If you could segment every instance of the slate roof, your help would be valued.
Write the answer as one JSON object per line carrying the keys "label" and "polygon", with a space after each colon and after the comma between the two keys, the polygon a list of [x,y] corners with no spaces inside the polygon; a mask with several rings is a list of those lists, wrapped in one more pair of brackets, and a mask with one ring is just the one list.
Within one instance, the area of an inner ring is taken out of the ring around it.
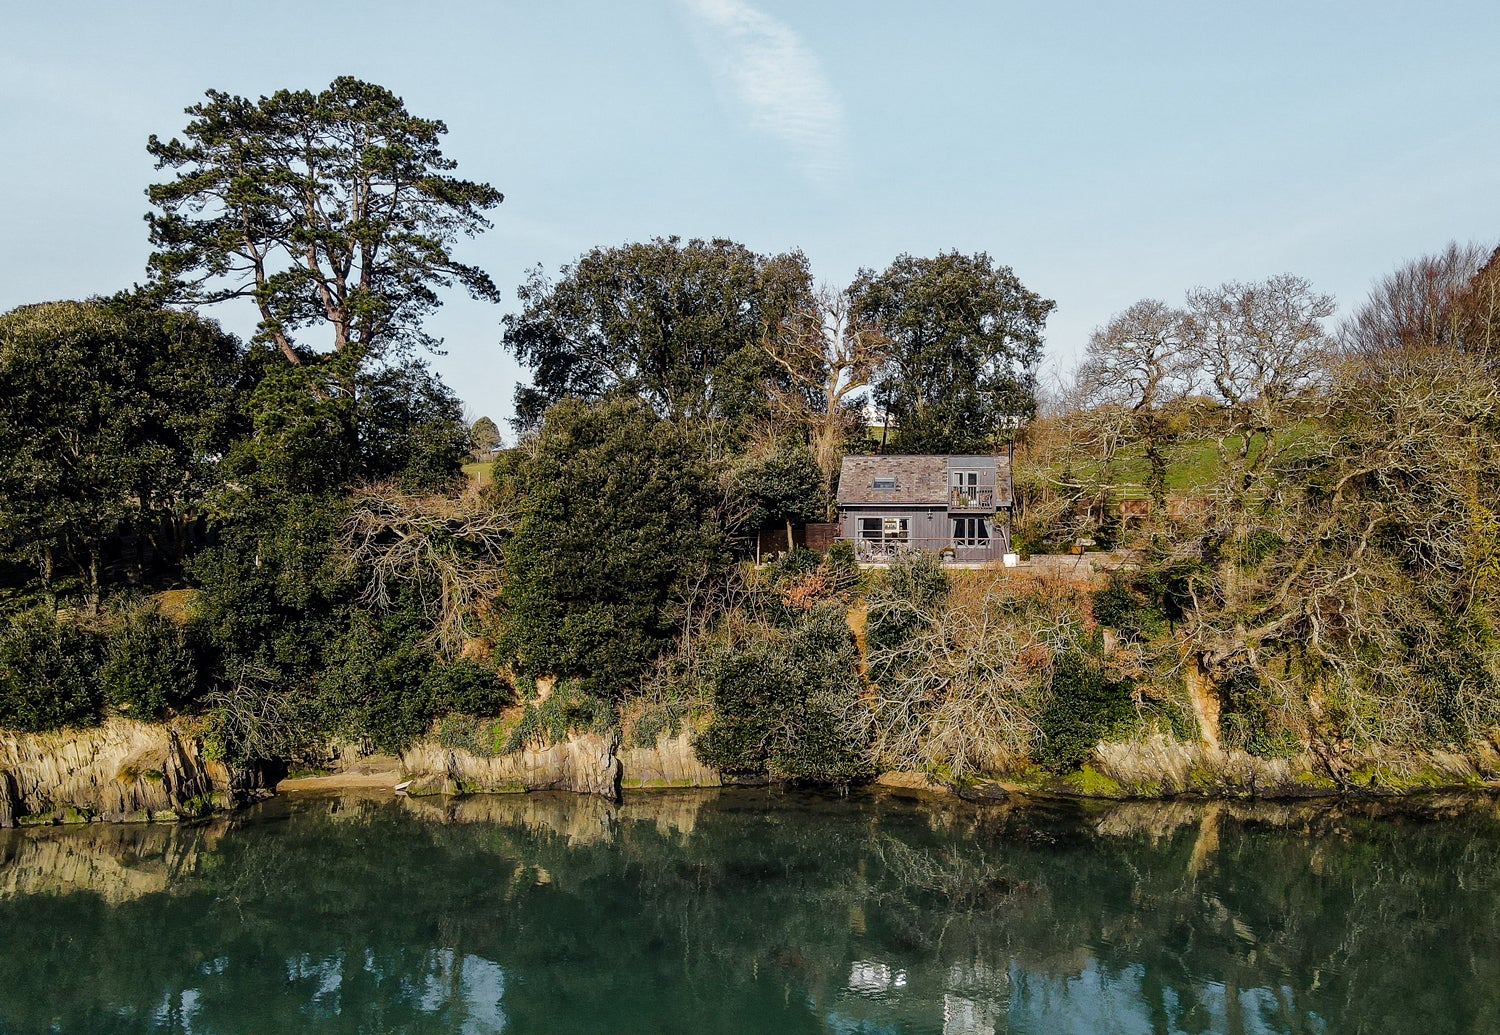
{"label": "slate roof", "polygon": [[[1003,507],[1012,505],[1012,491],[1008,459],[1004,457],[951,457],[944,455],[859,455],[845,457],[841,468],[837,500],[840,506],[867,504],[947,506],[949,495],[947,472],[949,460],[972,460],[977,468],[994,468],[996,472],[996,504]],[[897,488],[876,490],[873,486],[876,477],[895,477]]]}

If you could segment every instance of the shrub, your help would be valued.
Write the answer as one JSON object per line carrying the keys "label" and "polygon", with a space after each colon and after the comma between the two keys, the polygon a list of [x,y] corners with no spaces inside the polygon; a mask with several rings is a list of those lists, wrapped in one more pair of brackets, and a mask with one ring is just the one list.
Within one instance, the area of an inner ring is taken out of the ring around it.
{"label": "shrub", "polygon": [[104,698],[110,704],[127,711],[134,717],[145,719],[161,718],[170,711],[180,711],[202,697],[198,661],[185,630],[149,605],[124,611],[106,639],[98,678]]}
{"label": "shrub", "polygon": [[467,659],[462,658],[449,661],[434,661],[429,665],[420,689],[427,699],[429,708],[436,714],[451,713],[464,713],[482,716],[497,716],[513,699],[513,692],[491,668]]}
{"label": "shrub", "polygon": [[681,710],[674,708],[668,704],[645,708],[636,718],[630,729],[630,745],[639,748],[653,748],[663,736],[675,737],[679,733],[684,716]]}
{"label": "shrub", "polygon": [[434,738],[440,746],[450,749],[463,750],[476,757],[494,757],[498,752],[497,735],[499,731],[500,720],[461,713],[450,713],[439,718],[434,729]]}
{"label": "shrub", "polygon": [[561,742],[576,732],[606,733],[615,726],[616,714],[611,701],[596,694],[587,680],[563,679],[557,682],[552,692],[544,699],[527,700],[520,720],[510,733],[502,750],[506,753],[520,751],[526,747]]}
{"label": "shrub", "polygon": [[830,602],[805,613],[790,630],[761,626],[744,642],[721,647],[706,665],[706,680],[712,696],[713,720],[695,744],[701,758],[708,764],[731,775],[765,775],[775,779],[810,779],[844,781],[867,775],[871,769],[862,742],[851,735],[842,715],[858,702],[857,653],[840,604]]}
{"label": "shrub", "polygon": [[25,732],[41,732],[68,726],[92,726],[99,722],[102,697],[96,676],[100,651],[97,635],[73,623],[59,619],[50,609],[40,608],[15,616],[0,632],[0,727]]}
{"label": "shrub", "polygon": [[346,630],[326,651],[326,666],[315,678],[308,707],[310,728],[322,733],[367,738],[377,750],[397,753],[425,735],[435,718],[446,713],[497,714],[510,700],[510,692],[494,672],[469,660],[440,661],[420,643],[422,628],[408,613],[387,614],[353,611]]}
{"label": "shrub", "polygon": [[1137,718],[1130,696],[1131,686],[1127,681],[1110,679],[1096,661],[1083,652],[1075,650],[1059,655],[1054,664],[1051,680],[1051,692],[1038,718],[1038,736],[1034,754],[1037,762],[1050,771],[1063,772],[1076,769],[1086,761],[1098,741],[1124,735],[1135,726]]}
{"label": "shrub", "polygon": [[868,596],[869,614],[867,629],[867,644],[870,651],[896,647],[903,641],[935,621],[951,587],[949,577],[935,556],[919,551],[899,558],[876,578]]}
{"label": "shrub", "polygon": [[1100,624],[1114,629],[1127,641],[1154,634],[1165,628],[1166,621],[1161,609],[1127,577],[1118,572],[1111,573],[1107,586],[1094,594],[1092,606],[1093,615]]}
{"label": "shrub", "polygon": [[860,572],[851,555],[825,556],[799,547],[782,555],[749,573],[748,588],[757,595],[757,602],[769,616],[782,623],[794,623],[798,615],[820,604],[835,600],[847,603],[853,590],[858,586]]}

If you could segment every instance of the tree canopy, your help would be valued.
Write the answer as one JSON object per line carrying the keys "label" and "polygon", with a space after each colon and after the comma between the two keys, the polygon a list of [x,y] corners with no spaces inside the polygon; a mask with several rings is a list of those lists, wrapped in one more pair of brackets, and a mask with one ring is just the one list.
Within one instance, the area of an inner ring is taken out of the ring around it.
{"label": "tree canopy", "polygon": [[487,416],[481,416],[471,424],[469,431],[472,460],[481,461],[492,459],[494,453],[503,447],[503,439],[499,429],[493,419]]}
{"label": "tree canopy", "polygon": [[875,382],[876,401],[890,414],[899,429],[896,448],[906,453],[961,453],[993,448],[1002,417],[1031,415],[1035,410],[1034,373],[1041,356],[1045,321],[1056,305],[1024,287],[1009,266],[997,266],[984,251],[968,257],[954,250],[927,259],[902,254],[883,273],[862,268],[850,290],[853,317],[878,328],[888,341],[886,356]]}
{"label": "tree canopy", "polygon": [[507,549],[504,603],[510,648],[526,671],[580,677],[606,695],[618,695],[671,639],[675,624],[670,608],[674,587],[696,575],[708,574],[719,562],[720,537],[712,522],[716,485],[697,452],[678,427],[661,419],[639,400],[617,399],[594,404],[568,398],[549,410],[532,452],[512,471],[497,475],[497,485],[507,481],[520,507],[515,533]]}
{"label": "tree canopy", "polygon": [[669,237],[588,252],[552,281],[537,267],[518,291],[523,310],[504,319],[504,344],[532,370],[533,384],[516,390],[518,426],[537,427],[547,406],[568,395],[594,400],[611,394],[642,398],[662,417],[692,419],[741,418],[766,408],[764,385],[774,368],[759,343],[810,301],[811,279],[806,258],[799,251],[766,257],[725,239],[683,241]]}
{"label": "tree canopy", "polygon": [[350,380],[362,362],[387,353],[438,345],[423,327],[422,318],[438,305],[436,288],[460,285],[476,298],[499,301],[499,293],[485,272],[454,257],[453,243],[490,227],[482,213],[504,199],[492,186],[447,175],[457,165],[439,149],[445,123],[410,115],[401,99],[384,88],[345,75],[320,92],[283,90],[255,101],[211,89],[204,102],[185,109],[192,118],[180,139],[149,138],[148,150],[160,168],[175,171],[174,179],[150,186],[151,273],[158,286],[172,298],[195,305],[249,297],[260,308],[259,336],[275,345],[293,365],[302,363],[312,347],[296,332],[325,324],[333,331],[332,351],[343,360],[342,378]]}
{"label": "tree canopy", "polygon": [[432,490],[456,480],[470,447],[460,401],[426,364],[416,360],[375,366],[356,375],[351,396],[332,386],[327,364],[316,363],[295,367],[273,362],[263,362],[244,407],[249,433],[235,441],[224,462],[229,481],[220,494],[220,513],[243,515],[245,501],[256,507],[294,494],[340,493],[356,483],[393,480],[409,491]]}
{"label": "tree canopy", "polygon": [[27,305],[0,316],[0,501],[0,547],[36,567],[47,594],[64,573],[79,580],[92,602],[99,600],[103,541],[124,526],[134,530],[140,549],[153,542],[159,553],[180,558],[182,524],[215,483],[215,465],[233,433],[240,386],[239,342],[212,322],[124,297]]}

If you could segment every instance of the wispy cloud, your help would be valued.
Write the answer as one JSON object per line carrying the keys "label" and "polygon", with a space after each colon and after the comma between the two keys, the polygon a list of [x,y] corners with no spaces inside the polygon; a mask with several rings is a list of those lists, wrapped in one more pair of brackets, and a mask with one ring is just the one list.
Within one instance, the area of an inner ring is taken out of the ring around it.
{"label": "wispy cloud", "polygon": [[845,166],[847,145],[843,103],[823,75],[815,55],[791,28],[740,0],[680,0],[698,26],[698,46],[730,94],[746,109],[752,127],[785,142],[803,173],[823,186],[831,185]]}

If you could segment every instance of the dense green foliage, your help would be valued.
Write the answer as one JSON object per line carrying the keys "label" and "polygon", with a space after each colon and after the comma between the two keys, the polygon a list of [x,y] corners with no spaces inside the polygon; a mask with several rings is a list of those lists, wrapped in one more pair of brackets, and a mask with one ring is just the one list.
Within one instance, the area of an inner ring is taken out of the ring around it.
{"label": "dense green foliage", "polygon": [[902,254],[884,272],[862,269],[850,289],[853,314],[881,329],[890,342],[873,390],[881,409],[890,414],[899,432],[894,446],[904,453],[972,453],[996,449],[1006,418],[1027,418],[1035,412],[1034,377],[1042,352],[1044,324],[1056,304],[1025,288],[1009,267],[999,266],[984,252],[969,257],[953,250],[928,259]]}
{"label": "dense green foliage", "polygon": [[25,306],[0,316],[0,526],[0,551],[33,567],[43,592],[52,595],[78,589],[96,606],[104,589],[123,574],[109,570],[122,554],[117,536],[129,535],[136,572],[153,563],[175,568],[194,539],[193,516],[216,481],[215,457],[224,451],[237,424],[235,407],[240,377],[238,342],[210,322],[124,297]]}
{"label": "dense green foliage", "polygon": [[451,485],[472,448],[468,429],[464,426],[462,401],[424,363],[410,362],[399,365],[382,366],[359,377],[356,422],[359,432],[357,479],[365,482],[392,481],[408,491],[434,491]]}
{"label": "dense green foliage", "polygon": [[750,634],[711,649],[701,669],[711,701],[713,719],[696,743],[702,761],[726,773],[786,779],[848,780],[872,772],[862,744],[850,735],[843,722],[845,711],[858,705],[855,644],[845,621],[845,604],[835,599],[788,615],[781,621],[753,626]]}
{"label": "dense green foliage", "polygon": [[97,673],[100,647],[97,635],[71,622],[61,621],[48,609],[34,609],[12,617],[0,631],[0,727],[22,731],[42,731],[67,726],[90,726],[98,722],[101,694]]}
{"label": "dense green foliage", "polygon": [[[762,256],[732,241],[667,238],[591,250],[550,279],[537,268],[504,326],[504,343],[532,372],[517,396],[519,443],[495,459],[483,493],[466,485],[462,465],[500,443],[493,420],[466,423],[458,397],[410,350],[438,345],[422,324],[445,285],[495,300],[489,277],[451,254],[501,196],[485,184],[452,178],[439,122],[412,117],[390,92],[345,76],[321,92],[283,91],[255,102],[212,91],[178,141],[151,140],[150,152],[175,178],[152,187],[153,294],[19,307],[0,320],[0,727],[34,730],[127,716],[205,715],[215,747],[232,760],[315,754],[336,738],[396,751],[456,714],[453,736],[494,751],[592,729],[645,742],[690,727],[706,760],[742,778],[848,780],[882,766],[959,778],[1037,763],[1057,773],[1108,757],[1100,741],[1198,738],[1261,757],[1291,757],[1340,783],[1356,768],[1439,748],[1485,762],[1500,714],[1500,259],[1460,249],[1385,282],[1337,342],[1324,326],[1334,302],[1292,274],[1189,291],[1180,307],[1144,299],[1095,333],[1076,385],[1021,436],[1022,504],[1012,544],[1032,550],[1108,547],[1128,554],[1102,585],[1085,557],[1072,569],[952,574],[925,552],[861,578],[846,545],[819,559],[793,549],[795,523],[825,519],[840,458],[858,437],[860,390],[894,419],[894,450],[942,454],[996,450],[1036,408],[1034,378],[1052,305],[985,253],[898,257],[885,271],[862,270],[848,290],[816,290],[801,252]],[[251,347],[162,299],[207,303],[250,298],[262,318]],[[759,572],[735,566],[761,553],[753,532],[784,529],[787,555]],[[330,348],[308,343],[313,327],[331,332]]]}
{"label": "dense green foliage", "polygon": [[97,678],[105,701],[137,719],[159,719],[197,703],[203,691],[199,668],[198,650],[189,631],[149,605],[122,609],[106,639]]}
{"label": "dense green foliage", "polygon": [[479,462],[491,460],[493,452],[502,447],[503,443],[500,431],[494,420],[487,416],[482,416],[473,422],[469,429],[470,445],[470,459]]}
{"label": "dense green foliage", "polygon": [[699,452],[675,425],[660,419],[645,404],[628,398],[593,404],[569,399],[552,406],[532,448],[509,470],[505,489],[520,505],[515,531],[506,552],[505,645],[525,671],[577,677],[604,698],[618,698],[671,639],[676,625],[677,588],[686,579],[708,579],[720,565],[721,537],[713,522],[714,482]]}
{"label": "dense green foliage", "polygon": [[861,708],[857,645],[845,618],[860,577],[848,555],[824,557],[798,549],[758,569],[734,573],[729,594],[714,607],[704,609],[693,637],[686,637],[648,679],[646,706],[635,716],[635,741],[647,745],[691,719],[696,728],[695,745],[701,759],[733,777],[753,779],[848,781],[872,772],[863,740],[850,715]]}
{"label": "dense green foliage", "polygon": [[770,448],[749,454],[729,472],[730,487],[744,513],[740,527],[752,532],[769,527],[783,526],[790,533],[791,525],[823,520],[827,516],[828,502],[823,481],[816,462],[810,450],[800,443],[784,439],[774,443]]}
{"label": "dense green foliage", "polygon": [[1087,761],[1098,741],[1118,739],[1132,731],[1138,724],[1138,717],[1131,704],[1130,683],[1109,677],[1097,660],[1080,651],[1068,651],[1054,662],[1051,675],[1051,692],[1037,718],[1038,734],[1034,758],[1053,772],[1064,772],[1077,768]]}
{"label": "dense green foliage", "polygon": [[282,90],[255,101],[211,89],[206,101],[185,110],[191,118],[180,139],[151,137],[148,150],[160,169],[174,170],[175,178],[150,186],[153,278],[168,295],[199,304],[253,298],[261,317],[258,339],[274,344],[294,366],[309,356],[295,336],[303,328],[328,326],[346,386],[364,363],[417,346],[436,347],[421,320],[439,304],[435,289],[458,283],[474,297],[498,300],[498,292],[484,271],[456,260],[451,245],[488,227],[483,212],[504,200],[491,186],[447,175],[457,165],[439,149],[446,125],[409,114],[400,98],[381,87],[344,75],[319,92]]}
{"label": "dense green foliage", "polygon": [[522,312],[505,317],[505,345],[533,371],[533,384],[516,390],[517,424],[524,429],[538,427],[548,406],[570,395],[590,400],[619,395],[643,400],[664,418],[743,422],[766,412],[765,383],[776,376],[773,363],[760,346],[760,341],[809,302],[812,278],[805,257],[797,252],[774,256],[759,256],[742,245],[724,239],[683,241],[672,236],[613,248],[595,248],[564,269],[554,283],[538,267],[519,290]]}
{"label": "dense green foliage", "polygon": [[259,505],[267,496],[339,493],[356,483],[390,481],[409,491],[431,491],[454,483],[469,450],[468,431],[462,419],[462,403],[425,364],[418,362],[377,366],[358,374],[353,397],[339,391],[334,362],[315,360],[291,367],[262,349],[253,351],[248,361],[257,379],[245,405],[249,433],[234,442],[224,462],[225,485],[214,501],[228,513]]}

